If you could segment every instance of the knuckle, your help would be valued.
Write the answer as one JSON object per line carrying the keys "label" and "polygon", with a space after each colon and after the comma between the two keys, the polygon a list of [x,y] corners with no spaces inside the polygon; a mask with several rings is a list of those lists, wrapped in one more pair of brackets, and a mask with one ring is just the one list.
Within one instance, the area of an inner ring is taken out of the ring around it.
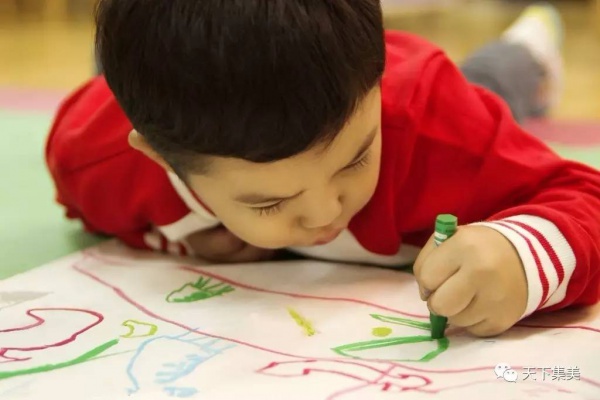
{"label": "knuckle", "polygon": [[416,277],[414,278],[420,279],[421,274],[423,265],[423,259],[421,255],[419,255],[414,263],[412,268],[413,270],[413,275]]}
{"label": "knuckle", "polygon": [[448,316],[448,310],[447,303],[437,295],[434,293],[428,300],[428,308],[433,312],[438,315],[444,316]]}
{"label": "knuckle", "polygon": [[429,291],[429,292],[433,291],[436,287],[436,282],[437,280],[435,276],[431,274],[422,274],[418,279],[420,285],[424,291]]}
{"label": "knuckle", "polygon": [[485,323],[482,323],[475,326],[467,329],[471,333],[476,336],[481,337],[491,337],[496,336],[504,332],[506,328],[498,324],[486,321]]}
{"label": "knuckle", "polygon": [[205,249],[205,254],[208,256],[216,258],[224,258],[231,254],[231,251],[227,248],[223,246],[213,246],[210,248]]}
{"label": "knuckle", "polygon": [[453,316],[448,318],[448,321],[451,325],[459,327],[467,327],[467,326],[471,325],[468,320],[467,320],[461,316]]}
{"label": "knuckle", "polygon": [[267,260],[272,257],[273,252],[269,250],[265,249],[258,248],[250,245],[246,245],[242,250],[234,254],[234,260],[237,262],[258,262]]}
{"label": "knuckle", "polygon": [[460,245],[464,251],[468,251],[476,249],[479,245],[480,240],[480,236],[478,232],[471,227],[465,228],[467,227],[462,227],[462,229],[459,229],[453,238],[455,242],[460,241]]}
{"label": "knuckle", "polygon": [[255,262],[260,261],[263,259],[263,255],[261,252],[255,251],[249,251],[241,257],[241,261],[244,262]]}
{"label": "knuckle", "polygon": [[418,254],[416,259],[413,265],[413,273],[417,276],[421,271],[424,264],[425,260],[430,253],[432,248],[434,247],[433,243],[434,237],[432,234]]}
{"label": "knuckle", "polygon": [[192,250],[196,257],[205,259],[209,259],[213,257],[214,255],[211,249],[208,247],[204,245],[197,243],[192,242],[188,242]]}
{"label": "knuckle", "polygon": [[420,264],[418,259],[413,265],[412,267],[412,271],[414,276],[418,281],[420,277],[421,266],[421,262]]}
{"label": "knuckle", "polygon": [[480,282],[485,279],[489,279],[490,277],[494,275],[496,269],[494,264],[483,258],[473,265],[471,269],[472,276],[471,279],[476,282]]}

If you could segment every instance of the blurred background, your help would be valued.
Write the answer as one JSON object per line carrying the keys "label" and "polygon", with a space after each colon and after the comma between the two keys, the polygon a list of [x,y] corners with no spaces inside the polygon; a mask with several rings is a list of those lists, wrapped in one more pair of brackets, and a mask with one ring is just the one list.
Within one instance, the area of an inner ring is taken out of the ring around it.
{"label": "blurred background", "polygon": [[[94,0],[0,0],[0,86],[61,91],[72,89],[89,77],[93,71],[93,16]],[[478,0],[382,0],[387,27],[415,32],[436,42],[458,61],[471,51],[497,36],[518,14],[528,2],[520,1]],[[555,3],[563,13],[567,29],[565,49],[565,57],[567,62],[566,91],[564,100],[554,114],[558,117],[579,118],[600,118],[600,18],[600,0],[563,0]]]}
{"label": "blurred background", "polygon": [[[0,191],[0,251],[4,265],[0,270],[0,278],[22,271],[94,243],[100,239],[82,233],[79,223],[65,221],[62,210],[54,202],[54,189],[46,171],[43,155],[45,140],[55,109],[65,94],[79,86],[94,74],[93,33],[94,27],[93,18],[94,0],[0,0],[0,168],[3,187]],[[566,71],[564,97],[549,119],[527,123],[527,129],[544,140],[562,155],[600,168],[600,0],[565,0],[553,2],[562,13],[566,26],[566,40],[564,48]],[[510,24],[529,2],[513,0],[382,0],[387,28],[410,31],[421,35],[440,45],[457,63],[478,47],[495,38]]]}

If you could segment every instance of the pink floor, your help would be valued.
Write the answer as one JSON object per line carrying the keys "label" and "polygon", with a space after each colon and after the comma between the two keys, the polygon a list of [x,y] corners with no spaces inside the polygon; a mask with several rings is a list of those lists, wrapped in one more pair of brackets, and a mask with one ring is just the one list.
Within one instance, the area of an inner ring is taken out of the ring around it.
{"label": "pink floor", "polygon": [[[541,119],[527,122],[525,126],[527,130],[545,141],[572,146],[580,147],[600,145],[600,121],[564,120],[547,120]],[[66,92],[56,91],[43,91],[31,89],[25,89],[6,87],[0,87],[0,110],[22,112],[38,112],[51,113],[56,109],[66,94]]]}
{"label": "pink floor", "polygon": [[27,89],[7,87],[0,87],[0,110],[10,111],[43,112],[50,112],[56,109],[64,97],[67,92],[61,91],[40,90],[34,89]]}

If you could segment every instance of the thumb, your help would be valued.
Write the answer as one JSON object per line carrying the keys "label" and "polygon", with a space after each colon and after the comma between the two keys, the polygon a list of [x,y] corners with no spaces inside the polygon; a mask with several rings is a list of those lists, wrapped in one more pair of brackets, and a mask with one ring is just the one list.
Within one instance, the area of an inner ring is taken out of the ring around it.
{"label": "thumb", "polygon": [[191,235],[188,241],[197,252],[204,256],[209,257],[225,255],[239,251],[245,247],[245,242],[236,236],[222,225],[198,232]]}

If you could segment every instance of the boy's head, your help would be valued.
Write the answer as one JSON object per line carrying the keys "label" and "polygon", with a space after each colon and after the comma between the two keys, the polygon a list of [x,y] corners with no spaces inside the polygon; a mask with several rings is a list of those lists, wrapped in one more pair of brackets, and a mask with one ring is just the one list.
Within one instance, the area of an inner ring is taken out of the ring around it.
{"label": "boy's head", "polygon": [[383,72],[385,56],[380,0],[104,0],[99,3],[97,45],[107,82],[136,130],[130,137],[131,144],[182,178],[232,231],[251,244],[270,248],[311,244],[329,238],[366,204],[375,189],[379,167],[380,139],[380,100],[379,81]]}

